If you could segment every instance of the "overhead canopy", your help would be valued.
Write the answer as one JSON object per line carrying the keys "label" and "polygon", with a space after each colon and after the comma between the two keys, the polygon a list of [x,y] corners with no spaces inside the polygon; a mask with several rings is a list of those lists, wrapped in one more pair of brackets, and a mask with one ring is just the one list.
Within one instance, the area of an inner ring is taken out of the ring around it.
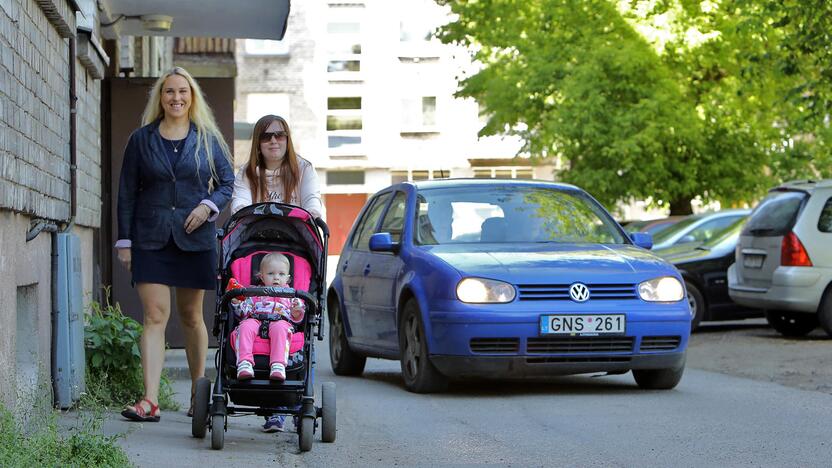
{"label": "overhead canopy", "polygon": [[[114,38],[118,35],[135,36],[216,37],[281,40],[285,32],[290,6],[290,0],[247,0],[243,1],[229,0],[103,0],[104,11],[100,18],[102,24],[118,20],[120,16],[125,16],[111,28],[102,28],[102,33],[105,37]],[[145,24],[139,17],[145,15],[166,15],[173,18],[169,31],[155,31],[145,29]]]}

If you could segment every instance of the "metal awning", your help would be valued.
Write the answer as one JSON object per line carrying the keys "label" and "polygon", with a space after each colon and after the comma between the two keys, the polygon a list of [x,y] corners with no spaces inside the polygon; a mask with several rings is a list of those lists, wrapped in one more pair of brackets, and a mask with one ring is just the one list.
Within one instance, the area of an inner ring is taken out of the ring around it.
{"label": "metal awning", "polygon": [[[100,12],[100,20],[102,25],[115,22],[111,27],[102,27],[102,36],[112,39],[122,36],[220,37],[235,38],[268,39],[279,40],[283,38],[286,29],[291,0],[101,0],[100,4],[104,11]],[[143,15],[146,20],[148,15],[164,15],[172,18],[169,31],[147,30],[148,23],[142,20]]]}

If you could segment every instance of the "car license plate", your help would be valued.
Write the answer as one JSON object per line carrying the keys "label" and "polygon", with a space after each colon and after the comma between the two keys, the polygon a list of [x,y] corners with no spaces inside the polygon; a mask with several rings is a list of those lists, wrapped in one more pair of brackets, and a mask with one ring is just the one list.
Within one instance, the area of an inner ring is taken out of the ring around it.
{"label": "car license plate", "polygon": [[625,333],[626,327],[626,316],[623,314],[583,314],[579,315],[571,314],[561,314],[557,315],[543,315],[540,320],[541,334],[597,335],[602,334],[621,334]]}
{"label": "car license plate", "polygon": [[747,255],[747,254],[743,256],[743,263],[744,267],[757,269],[761,268],[763,264],[764,256],[760,255]]}

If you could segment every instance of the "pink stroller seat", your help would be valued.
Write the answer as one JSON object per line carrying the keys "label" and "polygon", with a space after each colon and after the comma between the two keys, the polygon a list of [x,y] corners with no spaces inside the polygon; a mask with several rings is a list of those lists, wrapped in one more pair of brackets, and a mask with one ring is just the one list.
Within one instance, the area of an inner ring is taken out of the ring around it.
{"label": "pink stroller seat", "polygon": [[[263,256],[273,251],[257,251],[232,261],[230,268],[232,276],[241,284],[246,287],[255,286],[252,279],[256,277],[254,272],[259,271],[259,263]],[[278,252],[289,258],[291,266],[292,287],[297,290],[307,291],[311,280],[311,266],[305,258],[289,252]],[[291,335],[289,347],[289,361],[286,368],[290,368],[302,362],[303,358],[299,353],[302,349],[305,341],[303,332],[296,330]],[[253,344],[253,353],[255,357],[259,355],[268,358],[270,350],[269,341],[257,336]],[[230,336],[230,344],[236,354],[237,330],[236,326]]]}

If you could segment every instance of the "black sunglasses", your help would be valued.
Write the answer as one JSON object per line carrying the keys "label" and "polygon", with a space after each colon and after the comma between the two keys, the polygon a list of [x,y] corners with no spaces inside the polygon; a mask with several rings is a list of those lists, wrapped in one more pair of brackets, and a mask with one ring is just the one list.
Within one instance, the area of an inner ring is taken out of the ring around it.
{"label": "black sunglasses", "polygon": [[260,141],[265,142],[270,141],[274,137],[280,140],[287,138],[288,134],[286,131],[277,131],[275,132],[263,132],[260,136]]}

